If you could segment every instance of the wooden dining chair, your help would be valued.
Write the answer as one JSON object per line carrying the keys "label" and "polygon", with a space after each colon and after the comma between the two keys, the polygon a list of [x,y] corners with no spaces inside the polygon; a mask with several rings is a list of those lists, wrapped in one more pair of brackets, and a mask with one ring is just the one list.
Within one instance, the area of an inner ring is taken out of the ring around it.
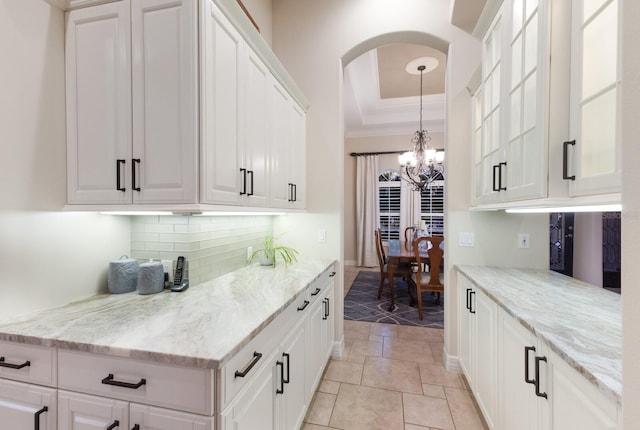
{"label": "wooden dining chair", "polygon": [[[388,268],[387,259],[384,251],[380,229],[375,229],[375,238],[376,248],[380,270],[380,283],[378,291],[378,301],[381,298],[384,285],[384,281],[388,279]],[[411,275],[412,271],[410,266],[406,264],[399,264],[394,273],[394,277],[409,279]]]}
{"label": "wooden dining chair", "polygon": [[[438,236],[420,237],[414,242],[413,247],[418,269],[411,278],[411,288],[414,289],[417,297],[419,319],[423,320],[422,293],[429,291],[437,293],[436,304],[440,302],[440,294],[444,292],[443,276],[441,272],[441,266],[443,262],[443,251],[440,246],[445,238]],[[425,272],[423,263],[425,259],[420,254],[420,244],[424,242],[427,247],[429,242],[433,245],[427,250],[429,271]]]}
{"label": "wooden dining chair", "polygon": [[413,236],[415,233],[416,227],[414,226],[408,226],[410,227],[406,227],[404,231],[404,238],[406,242],[409,242],[411,239],[412,241]]}

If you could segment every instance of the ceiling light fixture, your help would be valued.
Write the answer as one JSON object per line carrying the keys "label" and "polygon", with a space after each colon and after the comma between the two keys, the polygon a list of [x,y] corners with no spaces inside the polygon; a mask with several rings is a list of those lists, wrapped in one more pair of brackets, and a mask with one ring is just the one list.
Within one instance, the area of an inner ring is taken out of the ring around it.
{"label": "ceiling light fixture", "polygon": [[401,154],[398,158],[401,168],[402,174],[402,178],[410,184],[414,191],[425,191],[434,180],[440,180],[444,179],[444,151],[437,151],[429,146],[428,143],[431,139],[427,131],[423,129],[422,122],[423,76],[426,66],[422,64],[416,68],[420,73],[420,128],[415,133],[411,140],[414,145],[413,150]]}

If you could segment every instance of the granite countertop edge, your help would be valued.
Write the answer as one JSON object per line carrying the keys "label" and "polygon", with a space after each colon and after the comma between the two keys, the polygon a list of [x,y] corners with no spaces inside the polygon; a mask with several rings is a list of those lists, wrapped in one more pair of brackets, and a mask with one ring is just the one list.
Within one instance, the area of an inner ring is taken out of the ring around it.
{"label": "granite countertop edge", "polygon": [[[586,295],[588,301],[594,298],[609,301],[606,312],[595,305],[589,308],[588,314],[592,317],[605,312],[611,315],[611,310],[616,311],[621,323],[620,295],[549,270],[539,269],[525,269],[490,266],[477,266],[459,265],[454,267],[469,279],[475,286],[481,290],[503,310],[540,339],[569,365],[597,387],[599,391],[614,401],[620,406],[622,402],[622,357],[621,328],[614,327],[615,337],[611,345],[600,344],[600,346],[607,349],[604,355],[616,364],[609,374],[605,374],[582,357],[578,349],[570,342],[564,341],[562,333],[570,332],[575,335],[575,330],[570,324],[576,322],[566,318],[562,321],[567,325],[559,324],[558,320],[551,321],[542,314],[537,314],[517,304],[517,299],[511,294],[522,293],[522,290],[512,291],[499,282],[511,281],[513,283],[530,283],[532,295],[547,294],[554,294],[544,289],[566,286],[580,289],[578,293]],[[492,274],[492,281],[478,279],[478,273]]]}
{"label": "granite countertop edge", "polygon": [[[135,292],[113,295],[108,294],[95,296],[55,308],[20,316],[0,323],[0,340],[34,346],[57,348],[141,360],[148,360],[159,363],[206,369],[217,369],[222,367],[238,352],[252,340],[293,302],[306,292],[307,288],[334,264],[335,260],[325,259],[302,260],[287,267],[263,268],[258,265],[246,267],[192,287],[182,293],[173,293],[168,291],[148,296],[140,295]],[[205,311],[194,313],[188,306],[208,304],[199,300],[219,300],[221,304],[214,304],[212,313],[231,303],[234,310],[239,310],[246,304],[250,309],[234,321],[226,324],[211,336],[228,334],[239,321],[242,327],[226,339],[223,346],[213,352],[206,350],[191,351],[179,346],[163,348],[162,342],[172,346],[176,335],[193,336],[195,340],[208,338],[206,333],[197,333],[191,330],[215,330],[215,320],[209,321]],[[152,333],[150,341],[138,344],[134,341],[126,342],[127,333],[118,327],[121,322],[117,313],[112,317],[103,317],[107,310],[115,307],[136,308],[143,316],[139,318],[131,315],[128,321],[139,324],[135,339],[142,339],[146,330],[165,314],[174,312],[170,306],[186,308],[167,316],[175,326],[166,325],[168,333]],[[88,330],[74,330],[73,317],[80,318],[76,325],[91,321],[92,315],[99,321],[94,328],[95,336]],[[263,299],[268,301],[262,314],[253,312]],[[100,335],[112,328],[118,334],[101,339]],[[60,320],[63,327],[46,335],[47,327],[55,327]],[[174,320],[189,313],[192,319],[181,323]],[[255,298],[250,289],[259,290],[264,286],[264,292]],[[194,295],[193,304],[188,301],[189,294]],[[150,310],[146,311],[138,306],[147,306]],[[254,282],[263,282],[255,287]]]}

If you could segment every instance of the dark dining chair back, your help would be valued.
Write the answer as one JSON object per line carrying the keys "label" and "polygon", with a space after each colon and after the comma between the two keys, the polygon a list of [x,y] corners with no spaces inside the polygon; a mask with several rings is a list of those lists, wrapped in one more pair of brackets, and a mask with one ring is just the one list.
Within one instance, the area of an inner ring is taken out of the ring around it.
{"label": "dark dining chair back", "polygon": [[[428,291],[437,293],[436,303],[439,303],[440,295],[444,290],[443,277],[441,271],[441,267],[443,262],[444,252],[441,247],[444,238],[440,236],[433,236],[431,237],[421,237],[414,241],[413,246],[415,256],[417,264],[417,271],[412,277],[413,284],[415,285],[418,307],[419,319],[423,320],[422,297],[422,293]],[[432,246],[427,250],[428,262],[421,254],[422,248],[427,248],[429,241]],[[422,263],[426,263],[429,268],[428,273],[424,269],[425,265]]]}

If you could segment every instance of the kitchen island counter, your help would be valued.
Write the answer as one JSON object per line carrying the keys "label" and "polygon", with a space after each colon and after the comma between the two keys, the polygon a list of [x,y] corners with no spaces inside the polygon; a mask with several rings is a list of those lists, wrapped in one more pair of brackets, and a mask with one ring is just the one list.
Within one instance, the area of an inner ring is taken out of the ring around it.
{"label": "kitchen island counter", "polygon": [[26,315],[0,325],[0,340],[36,345],[61,348],[194,367],[215,369],[223,365],[272,321],[314,281],[333,264],[332,260],[303,260],[287,266],[281,265],[275,268],[252,265],[189,288],[184,292],[176,293],[166,290],[154,295],[140,295],[136,292],[96,296],[60,307]]}
{"label": "kitchen island counter", "polygon": [[521,324],[549,345],[551,349],[606,395],[621,405],[622,389],[622,340],[621,295],[606,290],[548,270],[524,269],[478,266],[458,266],[457,270],[466,276],[478,288]]}

